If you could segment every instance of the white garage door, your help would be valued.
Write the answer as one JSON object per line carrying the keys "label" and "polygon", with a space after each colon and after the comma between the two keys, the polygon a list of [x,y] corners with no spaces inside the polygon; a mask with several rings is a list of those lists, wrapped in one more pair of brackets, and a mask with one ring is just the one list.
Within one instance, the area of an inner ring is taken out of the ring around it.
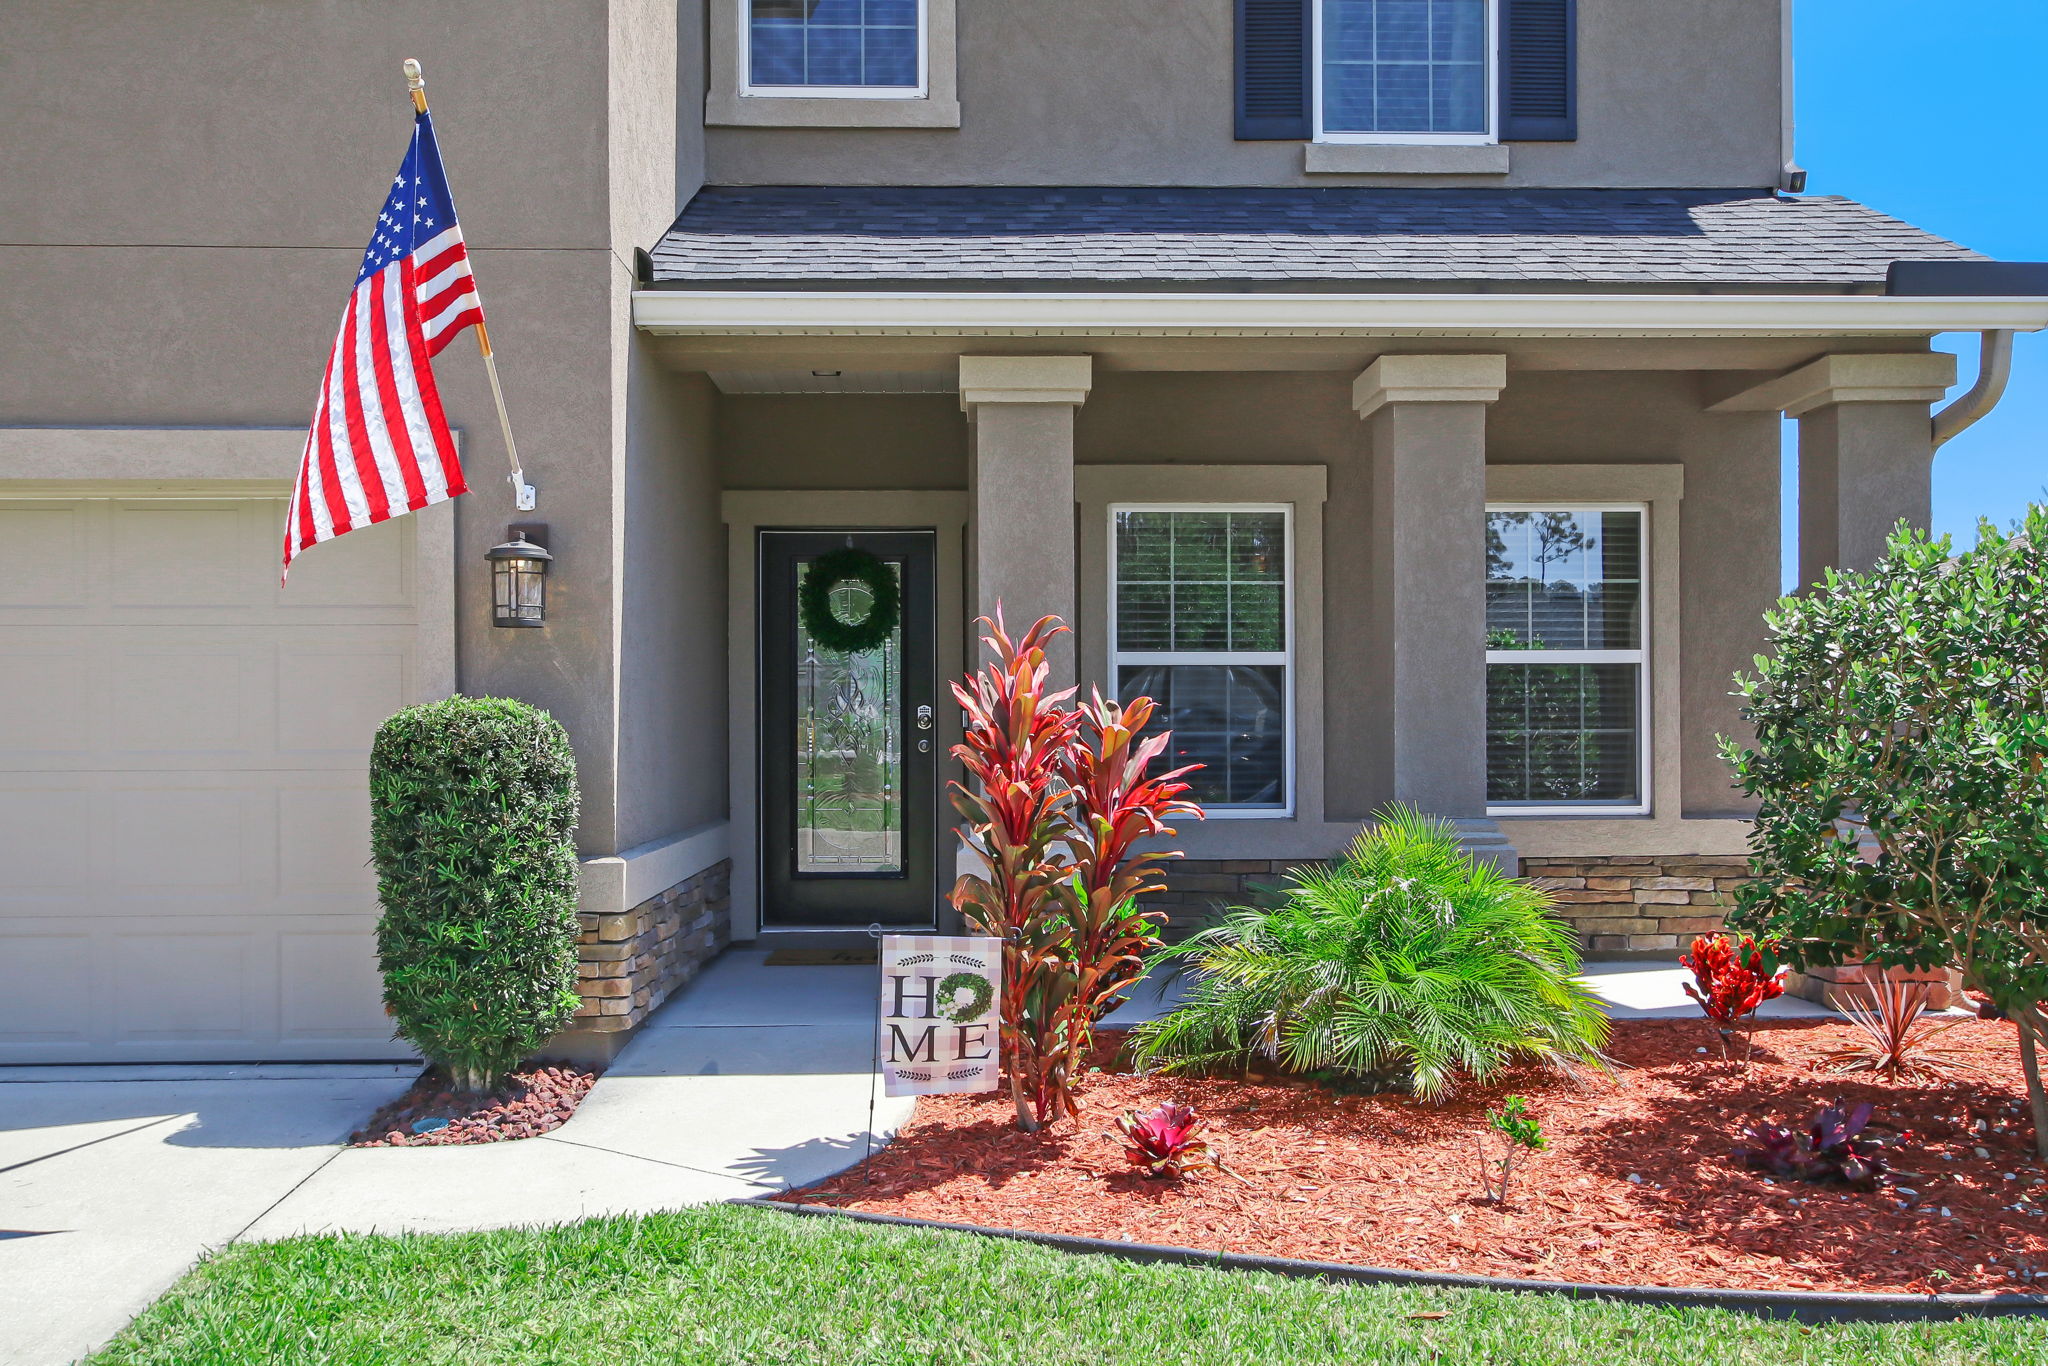
{"label": "white garage door", "polygon": [[6,1062],[254,1060],[401,1057],[381,1008],[373,938],[377,907],[368,851],[366,752],[380,720],[423,694],[416,518],[405,517],[309,551],[282,591],[276,580],[284,503],[274,497],[11,497],[0,483],[0,1060]]}

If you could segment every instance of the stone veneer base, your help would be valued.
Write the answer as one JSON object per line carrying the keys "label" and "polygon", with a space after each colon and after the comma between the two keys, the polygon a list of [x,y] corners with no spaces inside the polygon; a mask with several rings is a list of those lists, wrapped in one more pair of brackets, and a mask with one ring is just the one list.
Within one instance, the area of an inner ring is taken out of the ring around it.
{"label": "stone veneer base", "polygon": [[[1557,912],[1577,929],[1583,953],[1601,957],[1673,960],[1695,935],[1719,932],[1738,888],[1749,876],[1745,859],[1688,855],[1581,856],[1523,859],[1520,874],[1544,882],[1555,900]],[[1170,941],[1182,940],[1223,908],[1252,901],[1257,886],[1278,884],[1304,860],[1189,860],[1176,860],[1165,867],[1168,891],[1147,899],[1145,908],[1168,913],[1163,935]]]}
{"label": "stone veneer base", "polygon": [[608,1063],[649,1016],[731,942],[730,860],[724,860],[627,911],[618,913],[580,912],[579,973],[583,1002],[571,1027],[542,1050],[547,1057],[586,1064]]}

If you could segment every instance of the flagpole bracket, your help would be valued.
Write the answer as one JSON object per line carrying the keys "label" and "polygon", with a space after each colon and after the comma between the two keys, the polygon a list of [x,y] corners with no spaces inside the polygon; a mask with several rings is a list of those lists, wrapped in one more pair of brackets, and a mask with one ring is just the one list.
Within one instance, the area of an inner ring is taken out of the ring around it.
{"label": "flagpole bracket", "polygon": [[531,511],[537,508],[537,491],[533,485],[524,481],[519,475],[515,474],[508,477],[514,488],[515,496],[515,509],[519,511]]}

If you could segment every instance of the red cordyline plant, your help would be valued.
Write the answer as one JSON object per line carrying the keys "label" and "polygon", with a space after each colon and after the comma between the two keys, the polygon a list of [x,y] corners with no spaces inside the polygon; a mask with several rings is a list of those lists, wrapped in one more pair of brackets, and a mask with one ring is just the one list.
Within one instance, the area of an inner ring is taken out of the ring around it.
{"label": "red cordyline plant", "polygon": [[1127,1110],[1117,1122],[1128,1162],[1143,1169],[1147,1178],[1179,1177],[1192,1170],[1219,1167],[1213,1151],[1203,1136],[1203,1123],[1190,1106],[1169,1102],[1142,1114]]}
{"label": "red cordyline plant", "polygon": [[1096,695],[1086,707],[1068,707],[1075,689],[1047,692],[1046,642],[1066,629],[1054,616],[1040,619],[1019,639],[1008,636],[999,607],[984,639],[996,660],[952,689],[966,716],[963,743],[953,748],[972,782],[952,785],[953,804],[969,823],[968,843],[987,872],[960,878],[950,899],[980,932],[1005,941],[1000,1047],[1020,1128],[1028,1132],[1077,1110],[1071,1086],[1092,1048],[1094,1025],[1141,970],[1142,954],[1157,946],[1158,913],[1137,911],[1135,898],[1163,888],[1156,865],[1175,853],[1134,849],[1140,841],[1173,835],[1167,818],[1202,813],[1182,798],[1184,769],[1151,777],[1146,770],[1169,743],[1166,735],[1136,740],[1155,710],[1149,698],[1121,706]]}
{"label": "red cordyline plant", "polygon": [[1715,1026],[1717,1043],[1724,1062],[1729,1058],[1729,1042],[1739,1023],[1744,1027],[1744,1047],[1742,1061],[1746,1064],[1753,1046],[1755,1011],[1761,1004],[1782,994],[1784,969],[1777,960],[1775,945],[1745,936],[1738,941],[1725,936],[1695,937],[1689,954],[1680,956],[1680,963],[1693,973],[1697,985],[1685,983],[1684,991],[1698,1003]]}

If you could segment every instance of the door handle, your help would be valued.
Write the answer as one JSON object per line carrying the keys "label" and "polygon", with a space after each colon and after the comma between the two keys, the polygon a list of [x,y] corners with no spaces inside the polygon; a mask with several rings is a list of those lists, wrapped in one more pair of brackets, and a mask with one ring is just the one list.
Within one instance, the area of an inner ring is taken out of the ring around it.
{"label": "door handle", "polygon": [[916,709],[917,726],[918,730],[931,730],[933,723],[933,711],[931,705],[921,705]]}

